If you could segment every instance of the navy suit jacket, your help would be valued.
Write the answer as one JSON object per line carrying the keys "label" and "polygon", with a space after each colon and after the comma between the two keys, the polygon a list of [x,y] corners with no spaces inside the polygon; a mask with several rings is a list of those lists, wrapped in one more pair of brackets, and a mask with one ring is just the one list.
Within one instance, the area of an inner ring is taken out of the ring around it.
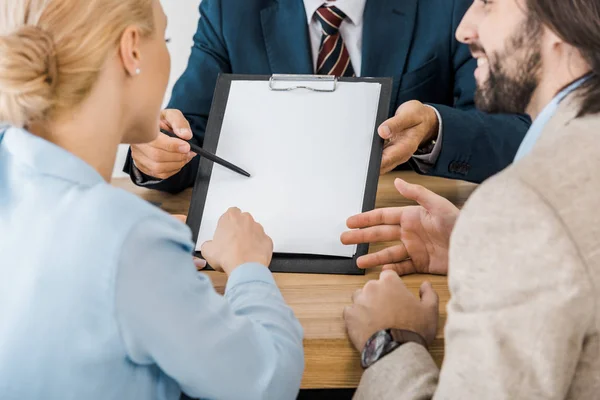
{"label": "navy suit jacket", "polygon": [[[522,140],[530,125],[530,119],[523,115],[491,115],[475,110],[474,103],[476,61],[471,57],[468,47],[456,41],[455,31],[472,0],[368,0],[364,9],[361,77],[394,77],[390,116],[404,102],[415,99],[433,105],[441,115],[443,128],[441,153],[435,165],[428,173],[437,176],[480,182],[504,168],[511,163]],[[197,142],[202,144],[217,78],[220,73],[253,74],[269,75],[275,73],[314,74],[306,12],[302,0],[202,0],[200,7],[200,18],[187,68],[174,87],[169,107],[181,110],[189,121]],[[194,184],[199,162],[198,156],[174,177],[146,186],[169,192],[178,192]],[[130,155],[124,169],[132,176]]]}

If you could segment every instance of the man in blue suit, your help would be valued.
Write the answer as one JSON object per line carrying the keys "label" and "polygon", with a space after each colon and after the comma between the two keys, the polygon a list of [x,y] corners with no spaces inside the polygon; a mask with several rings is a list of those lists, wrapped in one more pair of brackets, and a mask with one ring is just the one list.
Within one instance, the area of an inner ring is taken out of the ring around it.
{"label": "man in blue suit", "polygon": [[[341,76],[394,77],[390,119],[379,127],[379,133],[386,141],[381,170],[384,174],[407,160],[417,172],[457,179],[480,182],[510,164],[530,124],[530,119],[523,115],[490,115],[476,110],[474,106],[476,60],[472,58],[468,47],[457,42],[454,37],[455,30],[472,1],[467,0],[278,0],[203,0],[200,6],[201,15],[187,69],[175,85],[169,107],[171,128],[182,138],[202,143],[218,73],[255,74],[331,74]],[[185,142],[161,134],[153,143],[132,146],[125,168],[137,184],[169,192],[178,192],[194,184],[199,162]]]}

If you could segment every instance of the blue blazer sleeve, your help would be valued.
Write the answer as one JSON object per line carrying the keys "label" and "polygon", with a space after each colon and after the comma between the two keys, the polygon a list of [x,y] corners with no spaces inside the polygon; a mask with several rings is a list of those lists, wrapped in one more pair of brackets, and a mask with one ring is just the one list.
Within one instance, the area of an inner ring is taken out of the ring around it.
{"label": "blue blazer sleeve", "polygon": [[[200,18],[187,68],[174,87],[168,108],[179,109],[190,123],[194,136],[193,140],[198,144],[202,145],[217,78],[220,73],[231,73],[231,66],[227,50],[223,39],[221,9],[221,1],[203,0],[200,6]],[[196,157],[179,172],[170,178],[151,184],[145,184],[146,187],[172,193],[177,193],[193,185],[197,174],[200,157]],[[123,172],[129,173],[132,180],[136,182],[132,167],[131,153],[129,152]]]}
{"label": "blue blazer sleeve", "polygon": [[[451,38],[453,43],[454,91],[455,107],[432,104],[440,113],[443,128],[441,152],[434,166],[428,171],[428,175],[464,180],[479,183],[507,167],[513,160],[518,148],[531,124],[530,118],[525,115],[510,115],[490,114],[479,111],[475,108],[474,99],[476,84],[473,75],[477,61],[471,57],[469,47]],[[456,0],[454,4],[453,31],[454,33],[471,2],[464,0]],[[420,172],[419,168],[411,161],[414,170]]]}

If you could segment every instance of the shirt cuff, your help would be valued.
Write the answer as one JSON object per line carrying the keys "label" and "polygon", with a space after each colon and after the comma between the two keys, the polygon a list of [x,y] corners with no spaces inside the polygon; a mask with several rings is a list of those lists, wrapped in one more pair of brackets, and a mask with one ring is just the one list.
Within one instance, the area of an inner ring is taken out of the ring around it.
{"label": "shirt cuff", "polygon": [[135,160],[131,159],[132,163],[131,168],[133,173],[134,179],[134,183],[139,186],[152,185],[161,182],[161,180],[150,176],[145,174],[139,170],[135,164]]}
{"label": "shirt cuff", "polygon": [[438,133],[435,144],[433,148],[430,153],[426,154],[417,155],[413,155],[413,159],[422,173],[427,173],[434,166],[438,159],[440,154],[442,145],[442,141],[443,123],[442,118],[438,110],[434,107],[426,104],[426,106],[432,108],[435,112],[438,119],[439,126]]}
{"label": "shirt cuff", "polygon": [[259,282],[276,286],[276,283],[270,270],[262,264],[256,263],[246,263],[235,269],[231,274],[228,279],[225,290],[225,294],[233,290],[238,286],[248,283]]}

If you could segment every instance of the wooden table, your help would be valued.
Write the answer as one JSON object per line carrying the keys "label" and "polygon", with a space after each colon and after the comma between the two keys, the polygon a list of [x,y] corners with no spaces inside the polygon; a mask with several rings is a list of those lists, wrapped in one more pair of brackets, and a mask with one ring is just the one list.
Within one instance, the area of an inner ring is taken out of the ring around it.
{"label": "wooden table", "polygon": [[[358,385],[362,372],[358,353],[352,346],[346,335],[342,314],[343,308],[349,304],[352,293],[363,286],[369,280],[378,278],[380,269],[370,270],[363,276],[317,275],[276,273],[275,278],[286,300],[290,304],[304,329],[305,336],[304,340],[306,365],[302,385],[303,389],[322,388],[353,388]],[[420,176],[413,172],[397,172],[381,177],[377,197],[377,208],[415,204],[399,195],[393,185],[394,178],[400,177],[409,182],[420,184],[447,198],[458,206],[462,206],[476,186],[470,183]],[[430,351],[437,364],[441,365],[444,353],[443,329],[446,319],[446,305],[449,299],[449,294],[446,277],[426,275],[411,275],[404,278],[406,284],[417,296],[419,287],[424,280],[430,281],[440,297],[440,318],[438,332]],[[177,195],[171,195],[134,186],[127,177],[113,180],[113,185],[123,188],[149,201],[161,204],[161,208],[170,213],[187,215],[191,194],[191,188]],[[226,282],[226,275],[208,270],[216,289],[222,293]],[[373,253],[390,244],[372,245],[370,249]]]}

